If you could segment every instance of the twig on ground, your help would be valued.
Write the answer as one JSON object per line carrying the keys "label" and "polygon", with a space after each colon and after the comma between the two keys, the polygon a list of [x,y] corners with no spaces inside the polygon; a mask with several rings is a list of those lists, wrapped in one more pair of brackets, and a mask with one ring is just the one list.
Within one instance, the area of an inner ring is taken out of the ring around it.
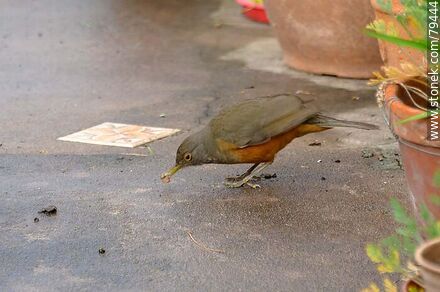
{"label": "twig on ground", "polygon": [[212,252],[221,253],[225,253],[225,251],[223,250],[210,248],[205,245],[204,244],[199,242],[196,240],[195,239],[190,231],[187,231],[187,233],[191,240],[199,247],[205,250]]}

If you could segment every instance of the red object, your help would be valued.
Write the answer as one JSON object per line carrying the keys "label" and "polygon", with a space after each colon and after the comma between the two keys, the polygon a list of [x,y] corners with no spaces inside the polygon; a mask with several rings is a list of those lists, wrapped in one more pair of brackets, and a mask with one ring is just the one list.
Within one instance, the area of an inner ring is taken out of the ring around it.
{"label": "red object", "polygon": [[249,0],[236,0],[237,3],[243,7],[242,14],[244,15],[248,18],[254,21],[268,24],[269,22],[264,6],[260,4],[257,4]]}

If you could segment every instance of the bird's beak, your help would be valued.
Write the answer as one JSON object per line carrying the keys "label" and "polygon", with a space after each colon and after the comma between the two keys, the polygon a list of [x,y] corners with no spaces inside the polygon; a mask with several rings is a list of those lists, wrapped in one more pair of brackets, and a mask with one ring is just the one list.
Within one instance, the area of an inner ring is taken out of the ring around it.
{"label": "bird's beak", "polygon": [[166,172],[161,175],[161,178],[162,182],[167,183],[169,183],[171,179],[172,174],[173,175],[182,168],[182,165],[177,164]]}

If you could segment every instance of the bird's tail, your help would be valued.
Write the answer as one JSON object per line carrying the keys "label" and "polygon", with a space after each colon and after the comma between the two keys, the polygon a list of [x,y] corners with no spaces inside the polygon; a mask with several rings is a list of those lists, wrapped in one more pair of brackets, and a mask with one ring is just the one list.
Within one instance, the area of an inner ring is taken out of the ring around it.
{"label": "bird's tail", "polygon": [[348,127],[361,129],[368,130],[372,130],[379,129],[379,127],[375,125],[367,123],[362,122],[348,121],[344,120],[340,120],[319,114],[308,120],[307,119],[307,123],[313,124],[324,127]]}

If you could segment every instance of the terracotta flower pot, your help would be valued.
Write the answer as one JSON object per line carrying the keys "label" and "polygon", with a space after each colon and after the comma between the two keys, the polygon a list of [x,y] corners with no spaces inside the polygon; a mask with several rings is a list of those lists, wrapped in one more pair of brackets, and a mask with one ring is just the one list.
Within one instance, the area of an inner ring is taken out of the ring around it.
{"label": "terracotta flower pot", "polygon": [[312,1],[296,0],[266,0],[265,5],[271,24],[283,50],[285,62],[293,68],[317,74],[323,74],[354,78],[371,78],[371,72],[379,70],[383,63],[380,57],[377,41],[367,36],[363,32],[366,25],[373,20],[374,14],[367,0],[332,0],[316,0]]}
{"label": "terracotta flower pot", "polygon": [[426,119],[413,121],[403,124],[398,123],[400,120],[422,113],[422,111],[412,106],[407,96],[402,88],[396,85],[388,85],[385,90],[385,109],[387,113],[390,125],[395,134],[399,137],[399,145],[403,164],[406,174],[406,178],[410,191],[414,197],[417,204],[426,204],[435,217],[440,219],[440,207],[431,202],[432,194],[440,195],[440,190],[434,186],[433,177],[435,172],[440,169],[440,141],[431,141],[427,140],[428,130],[428,124]]}
{"label": "terracotta flower pot", "polygon": [[[406,47],[400,47],[387,41],[378,40],[381,56],[386,66],[400,67],[400,63],[407,62],[421,66],[426,66],[426,61],[424,53],[418,50]],[[403,7],[400,0],[392,0],[392,12],[385,12],[379,5],[377,0],[371,0],[371,4],[375,11],[376,19],[380,19],[385,21],[385,23],[394,25],[397,29],[398,33],[401,38],[409,39],[408,33],[399,23],[395,18],[395,15],[403,11]],[[417,29],[409,23],[408,28],[413,35],[417,35]]]}
{"label": "terracotta flower pot", "polygon": [[421,268],[422,276],[424,283],[424,287],[427,292],[435,292],[440,291],[440,239],[436,239],[429,241],[422,245],[417,249],[415,257],[417,262]]}

